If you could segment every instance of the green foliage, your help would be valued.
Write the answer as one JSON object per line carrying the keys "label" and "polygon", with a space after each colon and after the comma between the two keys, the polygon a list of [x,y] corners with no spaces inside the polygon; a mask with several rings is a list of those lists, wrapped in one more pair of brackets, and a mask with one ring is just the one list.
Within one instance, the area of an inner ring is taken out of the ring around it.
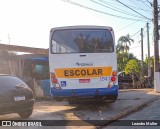
{"label": "green foliage", "polygon": [[[154,56],[150,57],[150,64],[152,68],[154,65],[154,57],[152,57]],[[148,57],[146,57],[145,62],[147,65],[148,63]]]}
{"label": "green foliage", "polygon": [[129,34],[125,35],[127,36],[122,36],[118,39],[118,43],[116,47],[117,53],[118,68],[119,71],[124,71],[126,65],[128,61],[132,59],[136,59],[137,60],[132,53],[128,53],[129,49],[129,46],[132,44],[130,43],[135,41],[132,39],[131,38]]}
{"label": "green foliage", "polygon": [[133,87],[135,87],[135,78],[134,75],[135,77],[134,73],[140,73],[141,70],[140,67],[141,69],[140,64],[137,60],[132,59],[134,60],[131,60],[126,64],[125,71],[127,74],[132,73]]}
{"label": "green foliage", "polygon": [[140,64],[137,60],[133,59],[131,60],[126,64],[125,71],[127,73],[134,73],[132,72],[136,73],[140,73],[141,69],[141,65]]}
{"label": "green foliage", "polygon": [[121,53],[122,52],[123,54],[124,50],[124,46],[122,46],[119,42],[116,47],[117,53]]}
{"label": "green foliage", "polygon": [[118,71],[124,71],[126,65],[129,60],[133,59],[138,60],[132,53],[117,53],[117,61],[118,67]]}

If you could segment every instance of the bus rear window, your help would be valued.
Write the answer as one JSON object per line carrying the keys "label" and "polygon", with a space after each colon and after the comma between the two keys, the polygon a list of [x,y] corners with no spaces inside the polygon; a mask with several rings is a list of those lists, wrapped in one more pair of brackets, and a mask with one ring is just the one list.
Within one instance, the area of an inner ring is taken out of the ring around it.
{"label": "bus rear window", "polygon": [[57,30],[53,32],[51,39],[51,52],[54,53],[109,53],[114,51],[114,46],[113,39],[112,35],[110,31],[106,29],[65,29],[63,30]]}

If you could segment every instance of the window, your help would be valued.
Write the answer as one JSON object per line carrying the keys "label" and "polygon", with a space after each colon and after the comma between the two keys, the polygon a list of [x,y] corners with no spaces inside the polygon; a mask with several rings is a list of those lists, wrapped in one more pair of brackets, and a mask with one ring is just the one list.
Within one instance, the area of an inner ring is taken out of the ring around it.
{"label": "window", "polygon": [[114,47],[112,35],[110,31],[106,29],[67,29],[65,30],[57,30],[53,33],[51,41],[51,49],[52,53],[101,53],[112,52],[114,51]]}

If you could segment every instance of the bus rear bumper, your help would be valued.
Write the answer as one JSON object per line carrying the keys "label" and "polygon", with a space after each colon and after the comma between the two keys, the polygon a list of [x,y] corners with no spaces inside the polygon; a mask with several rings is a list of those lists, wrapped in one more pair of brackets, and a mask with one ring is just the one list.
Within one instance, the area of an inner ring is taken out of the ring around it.
{"label": "bus rear bumper", "polygon": [[75,97],[82,98],[89,97],[93,98],[92,97],[98,96],[102,97],[103,96],[118,96],[118,85],[116,85],[110,88],[97,88],[81,89],[68,89],[58,90],[54,88],[51,88],[51,95],[54,97],[66,98]]}

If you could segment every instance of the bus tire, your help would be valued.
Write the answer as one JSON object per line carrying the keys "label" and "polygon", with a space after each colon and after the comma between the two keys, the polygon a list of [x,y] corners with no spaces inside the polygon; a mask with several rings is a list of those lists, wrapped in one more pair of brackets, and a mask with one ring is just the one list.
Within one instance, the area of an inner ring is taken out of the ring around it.
{"label": "bus tire", "polygon": [[68,100],[68,104],[71,105],[73,105],[77,103],[73,100]]}
{"label": "bus tire", "polygon": [[110,100],[112,101],[109,103],[113,103],[117,100],[118,96],[112,96]]}
{"label": "bus tire", "polygon": [[54,97],[53,99],[58,102],[63,101],[64,98],[58,97]]}
{"label": "bus tire", "polygon": [[108,103],[114,103],[117,99],[118,96],[110,96],[108,97],[104,100],[104,101]]}

